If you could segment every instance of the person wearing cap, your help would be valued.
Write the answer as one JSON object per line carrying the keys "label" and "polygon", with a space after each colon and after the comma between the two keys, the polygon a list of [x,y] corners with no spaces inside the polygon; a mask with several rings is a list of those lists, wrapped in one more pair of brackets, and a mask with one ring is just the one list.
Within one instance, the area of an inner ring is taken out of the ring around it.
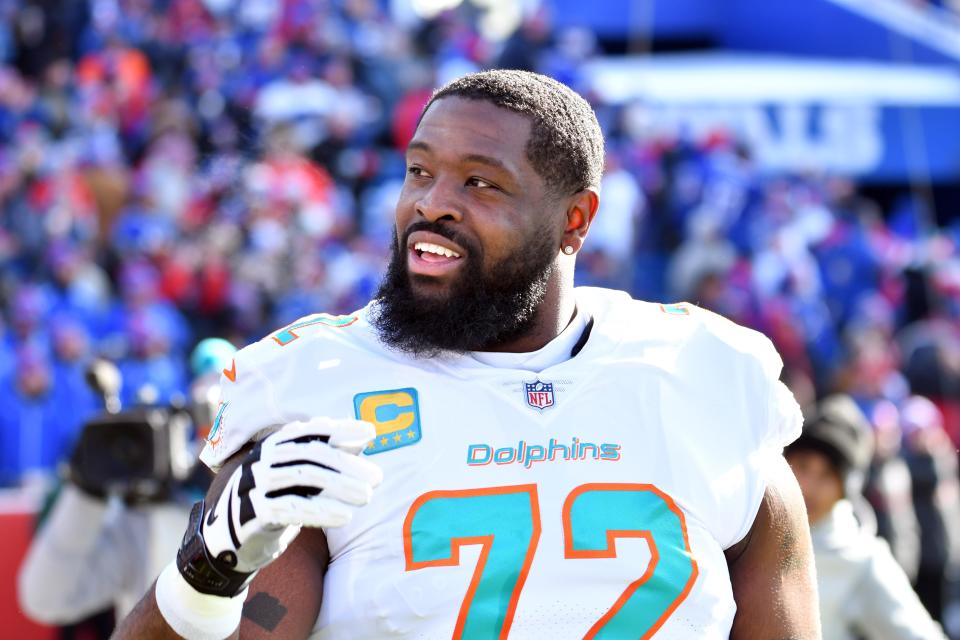
{"label": "person wearing cap", "polygon": [[885,541],[877,537],[869,525],[869,517],[859,516],[865,506],[861,493],[862,479],[871,459],[873,448],[872,436],[867,419],[850,396],[837,394],[823,399],[806,420],[800,437],[786,448],[785,456],[800,483],[810,522],[818,584],[823,640],[844,640],[858,638],[885,640],[940,640],[946,637],[921,603]]}

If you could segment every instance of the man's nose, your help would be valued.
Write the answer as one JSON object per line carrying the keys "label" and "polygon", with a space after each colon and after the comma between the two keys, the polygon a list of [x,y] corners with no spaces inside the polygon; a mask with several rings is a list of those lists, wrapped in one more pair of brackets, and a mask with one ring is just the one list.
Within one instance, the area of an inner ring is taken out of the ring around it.
{"label": "man's nose", "polygon": [[453,185],[437,181],[416,201],[416,210],[419,215],[429,222],[444,221],[460,222],[463,218],[462,207]]}

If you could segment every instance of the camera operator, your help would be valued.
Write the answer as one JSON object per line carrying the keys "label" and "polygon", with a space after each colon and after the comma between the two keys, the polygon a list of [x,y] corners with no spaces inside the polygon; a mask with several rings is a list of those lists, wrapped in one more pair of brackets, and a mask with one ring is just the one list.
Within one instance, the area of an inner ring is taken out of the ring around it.
{"label": "camera operator", "polygon": [[143,405],[123,412],[119,411],[120,372],[113,365],[102,360],[91,366],[87,379],[103,396],[106,413],[86,424],[71,456],[62,489],[31,546],[18,578],[18,594],[21,607],[30,618],[45,624],[70,625],[111,607],[119,617],[125,615],[152,583],[178,547],[193,501],[204,492],[210,478],[202,465],[195,465],[198,443],[208,429],[218,395],[217,382],[220,370],[228,364],[235,348],[223,339],[201,340],[190,357],[194,378],[189,409]]}

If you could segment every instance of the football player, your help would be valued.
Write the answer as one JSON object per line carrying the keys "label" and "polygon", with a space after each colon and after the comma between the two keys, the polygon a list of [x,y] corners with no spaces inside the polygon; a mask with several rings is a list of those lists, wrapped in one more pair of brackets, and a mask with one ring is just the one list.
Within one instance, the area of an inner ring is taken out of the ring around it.
{"label": "football player", "polygon": [[781,450],[800,433],[801,416],[793,397],[778,380],[782,363],[767,338],[692,306],[644,303],[619,292],[573,287],[575,262],[598,208],[604,146],[597,119],[585,99],[547,77],[520,71],[490,71],[465,76],[434,92],[407,150],[405,183],[396,208],[396,242],[386,276],[374,301],[350,316],[310,315],[241,351],[224,374],[222,405],[201,458],[220,472],[205,502],[197,504],[178,555],[118,631],[117,638],[547,638],[819,638],[819,622],[810,541],[802,498]]}

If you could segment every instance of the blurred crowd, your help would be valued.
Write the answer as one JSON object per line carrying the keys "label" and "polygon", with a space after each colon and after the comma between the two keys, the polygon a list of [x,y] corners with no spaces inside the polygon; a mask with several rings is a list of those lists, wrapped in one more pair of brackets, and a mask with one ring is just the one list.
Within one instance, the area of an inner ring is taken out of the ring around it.
{"label": "blurred crowd", "polygon": [[[551,28],[549,9],[530,9],[511,35],[500,34],[482,2],[425,19],[377,0],[0,0],[0,363],[0,487],[50,473],[65,455],[83,422],[100,408],[82,379],[92,356],[110,357],[122,370],[124,404],[173,401],[188,390],[187,356],[197,341],[216,334],[240,346],[313,311],[346,312],[363,305],[375,290],[391,240],[393,207],[404,174],[402,152],[432,87],[464,72],[492,66],[538,70],[570,85],[593,101],[609,143],[601,209],[580,262],[579,283],[624,288],[645,299],[688,300],[769,334],[786,360],[786,381],[804,405],[832,391],[850,394],[867,414],[877,434],[877,465],[923,449],[939,459],[930,479],[914,464],[912,489],[894,483],[900,496],[955,472],[960,435],[960,225],[937,226],[926,209],[909,199],[883,211],[847,178],[817,174],[769,175],[748,149],[723,131],[652,138],[638,133],[638,105],[605,105],[593,94],[584,63],[603,53],[588,30]],[[889,494],[873,487],[880,520]]]}

